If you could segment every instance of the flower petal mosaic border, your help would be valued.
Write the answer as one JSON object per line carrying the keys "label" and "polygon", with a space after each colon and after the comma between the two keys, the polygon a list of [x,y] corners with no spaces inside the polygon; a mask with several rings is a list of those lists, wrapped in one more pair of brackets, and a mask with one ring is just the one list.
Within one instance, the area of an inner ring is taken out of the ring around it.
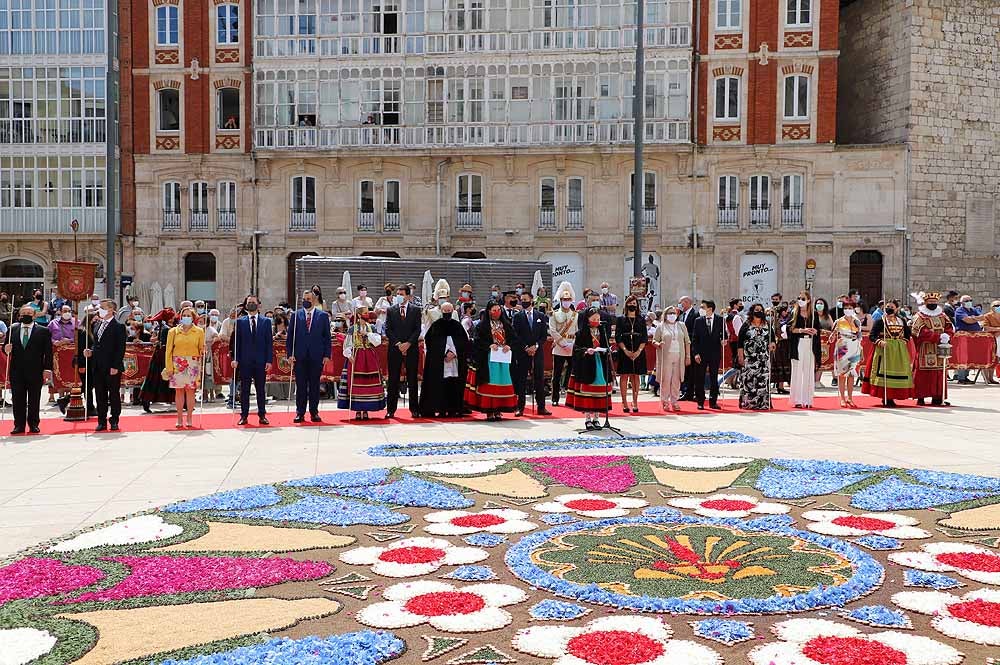
{"label": "flower petal mosaic border", "polygon": [[[429,662],[433,665],[638,665],[809,664],[952,665],[987,662],[1000,651],[1000,479],[838,462],[682,455],[583,454],[438,462],[328,474],[193,498],[43,543],[0,564],[0,663],[206,665],[332,663],[355,665]],[[503,453],[545,449],[507,445]]]}

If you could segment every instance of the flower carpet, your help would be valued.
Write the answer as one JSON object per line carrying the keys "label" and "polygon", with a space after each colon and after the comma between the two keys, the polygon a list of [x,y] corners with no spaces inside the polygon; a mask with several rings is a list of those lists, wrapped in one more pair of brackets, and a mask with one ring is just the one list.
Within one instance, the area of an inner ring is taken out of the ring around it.
{"label": "flower carpet", "polygon": [[597,454],[438,462],[331,474],[198,497],[47,542],[0,564],[0,665],[115,665],[337,664],[430,663],[434,665],[946,665],[995,663],[1000,657],[1000,478],[837,462],[678,455]]}

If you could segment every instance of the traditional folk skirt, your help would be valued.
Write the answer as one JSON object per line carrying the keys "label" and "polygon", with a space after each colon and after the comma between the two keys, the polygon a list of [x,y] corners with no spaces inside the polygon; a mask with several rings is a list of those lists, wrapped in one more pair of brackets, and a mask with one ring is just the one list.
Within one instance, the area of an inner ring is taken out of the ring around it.
{"label": "traditional folk skirt", "polygon": [[570,376],[565,403],[566,406],[585,413],[594,412],[606,412],[610,411],[612,386],[604,379],[603,364],[601,358],[595,354],[596,370],[595,375],[596,379],[594,383],[582,383],[576,377],[575,373]]}
{"label": "traditional folk skirt", "polygon": [[165,347],[159,344],[154,350],[146,376],[140,389],[139,400],[143,402],[161,402],[172,403],[175,399],[175,392],[170,386],[168,382],[162,378],[161,373],[165,365]]}
{"label": "traditional folk skirt", "polygon": [[375,350],[368,348],[354,348],[354,358],[346,361],[343,368],[339,384],[338,399],[338,408],[357,412],[378,411],[386,408],[386,398],[379,369],[377,356]]}
{"label": "traditional folk skirt", "polygon": [[911,371],[909,351],[905,340],[888,339],[884,348],[875,348],[863,380],[862,392],[875,397],[890,399],[908,399],[913,397],[914,382]]}
{"label": "traditional folk skirt", "polygon": [[511,379],[509,364],[490,362],[487,369],[489,373],[488,382],[477,384],[477,369],[471,366],[468,370],[464,395],[464,400],[469,408],[486,413],[499,411],[510,412],[515,410],[517,403],[517,399]]}

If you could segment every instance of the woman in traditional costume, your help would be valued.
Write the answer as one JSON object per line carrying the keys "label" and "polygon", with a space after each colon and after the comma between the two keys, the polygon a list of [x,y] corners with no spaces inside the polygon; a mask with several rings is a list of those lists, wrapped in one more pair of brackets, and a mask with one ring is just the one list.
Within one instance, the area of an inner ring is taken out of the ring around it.
{"label": "woman in traditional costume", "polygon": [[154,340],[154,346],[149,366],[139,392],[138,397],[144,412],[152,414],[151,404],[155,402],[170,403],[175,402],[175,392],[170,386],[168,380],[163,378],[162,373],[166,365],[166,344],[168,335],[174,321],[175,313],[172,308],[166,307],[156,314],[149,321],[159,323],[159,329]]}
{"label": "woman in traditional costume", "polygon": [[681,383],[684,377],[685,369],[691,363],[690,340],[685,324],[678,320],[678,314],[676,306],[669,306],[664,310],[662,320],[653,333],[653,343],[656,348],[656,379],[660,388],[660,397],[663,410],[680,411],[679,400]]}
{"label": "woman in traditional costume", "polygon": [[834,372],[840,398],[841,407],[855,407],[853,400],[853,394],[855,382],[860,373],[858,369],[862,361],[861,328],[861,322],[855,314],[855,310],[851,301],[844,301],[843,316],[837,319],[833,326],[832,338],[834,349]]}
{"label": "woman in traditional costume", "polygon": [[566,406],[584,413],[586,429],[600,429],[598,414],[609,412],[611,404],[611,368],[608,354],[610,341],[605,327],[601,325],[600,311],[595,307],[589,307],[583,314],[584,324],[575,338],[573,367],[567,390]]}
{"label": "woman in traditional costume", "polygon": [[338,408],[355,412],[354,420],[369,420],[371,411],[380,411],[386,408],[386,398],[376,349],[381,345],[381,338],[370,321],[368,305],[363,300],[355,312],[354,323],[347,331],[343,344],[344,365],[339,383]]}
{"label": "woman in traditional costume", "polygon": [[517,405],[517,399],[512,382],[509,362],[494,361],[491,357],[492,352],[501,351],[510,357],[510,343],[514,336],[512,327],[502,315],[501,305],[495,301],[491,301],[481,315],[480,320],[475,329],[475,336],[473,342],[475,363],[468,371],[464,397],[466,404],[472,409],[486,413],[486,421],[498,421],[502,419],[502,412],[513,412]]}
{"label": "woman in traditional costume", "polygon": [[908,344],[911,334],[910,329],[902,318],[897,315],[896,305],[890,303],[886,305],[883,316],[874,323],[870,336],[875,349],[866,371],[862,391],[866,394],[883,399],[885,407],[896,407],[895,399],[908,399],[913,397],[914,385]]}
{"label": "woman in traditional costume", "polygon": [[771,410],[771,405],[769,385],[770,377],[770,354],[774,348],[772,328],[767,324],[763,304],[755,303],[750,308],[747,321],[741,328],[738,335],[737,350],[740,372],[739,378],[740,392],[739,404],[741,409],[750,410]]}
{"label": "woman in traditional costume", "polygon": [[553,341],[552,350],[553,357],[552,390],[552,403],[554,407],[559,405],[561,391],[566,390],[571,372],[573,351],[578,328],[578,314],[575,308],[576,300],[575,292],[570,282],[563,280],[556,292],[558,307],[549,318],[549,335]]}

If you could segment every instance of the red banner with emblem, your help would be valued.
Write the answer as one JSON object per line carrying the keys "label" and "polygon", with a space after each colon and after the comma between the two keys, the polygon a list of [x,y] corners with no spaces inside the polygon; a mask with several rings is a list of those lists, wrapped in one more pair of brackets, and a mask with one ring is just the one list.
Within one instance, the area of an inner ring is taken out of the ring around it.
{"label": "red banner with emblem", "polygon": [[76,302],[88,299],[94,290],[97,264],[86,262],[55,261],[58,287],[60,295],[65,299]]}

